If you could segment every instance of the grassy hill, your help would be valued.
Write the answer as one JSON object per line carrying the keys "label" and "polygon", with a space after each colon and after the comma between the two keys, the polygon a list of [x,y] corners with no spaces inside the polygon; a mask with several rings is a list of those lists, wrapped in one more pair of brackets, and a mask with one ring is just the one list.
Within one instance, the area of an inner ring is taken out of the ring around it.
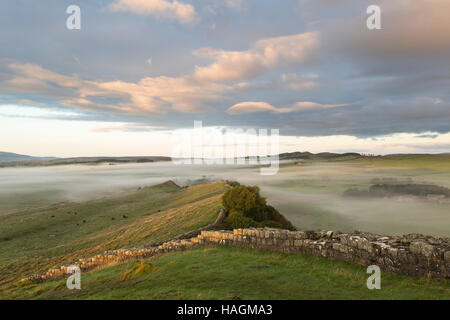
{"label": "grassy hill", "polygon": [[366,157],[359,159],[352,160],[355,162],[358,162],[362,164],[366,165],[370,167],[383,168],[395,168],[400,170],[419,169],[446,170],[450,170],[450,154],[406,154],[404,155],[390,155],[375,157]]}
{"label": "grassy hill", "polygon": [[180,252],[166,254],[145,260],[144,263],[135,261],[84,274],[81,279],[81,290],[67,290],[64,280],[56,280],[35,284],[29,284],[12,288],[9,294],[11,298],[30,299],[230,299],[238,297],[242,299],[450,299],[450,282],[427,279],[419,279],[389,274],[382,274],[381,290],[369,290],[366,286],[367,275],[364,267],[348,263],[300,254],[286,254],[243,248],[213,246]]}
{"label": "grassy hill", "polygon": [[319,162],[341,163],[345,162],[350,164],[353,163],[361,164],[374,167],[390,167],[403,169],[420,168],[450,169],[450,154],[446,153],[438,154],[398,154],[379,156],[366,155],[355,153],[331,153],[327,152],[314,154],[309,152],[293,152],[289,153],[283,153],[279,155],[280,160],[300,160],[306,163]]}
{"label": "grassy hill", "polygon": [[209,224],[215,220],[220,209],[220,196],[226,189],[226,185],[220,182],[206,185],[200,185],[182,189],[171,181],[159,185],[144,188],[118,196],[99,199],[82,203],[72,203],[22,211],[0,217],[0,297],[8,297],[8,287],[22,277],[41,272],[56,265],[69,264],[79,258],[86,258],[106,250],[154,244]]}
{"label": "grassy hill", "polygon": [[68,165],[78,164],[93,165],[107,163],[111,164],[132,163],[145,163],[161,161],[170,161],[171,157],[155,156],[145,156],[123,157],[81,157],[65,158],[35,157],[19,155],[7,153],[4,156],[0,151],[0,168],[7,167],[26,167],[45,166]]}
{"label": "grassy hill", "polygon": [[82,273],[82,290],[69,291],[65,286],[65,279],[34,283],[19,284],[18,280],[26,276],[42,272],[52,267],[69,264],[79,258],[87,258],[106,250],[155,244],[214,222],[221,207],[221,196],[228,188],[226,184],[221,182],[182,188],[170,181],[162,184],[133,191],[125,194],[79,203],[60,204],[44,208],[29,209],[0,217],[0,299],[229,299],[235,297],[243,299],[450,299],[450,285],[448,280],[417,279],[389,274],[382,274],[382,290],[372,291],[366,288],[367,275],[364,267],[352,264],[299,254],[286,254],[241,248],[219,247],[214,246],[167,254],[147,259],[143,263],[135,261]]}

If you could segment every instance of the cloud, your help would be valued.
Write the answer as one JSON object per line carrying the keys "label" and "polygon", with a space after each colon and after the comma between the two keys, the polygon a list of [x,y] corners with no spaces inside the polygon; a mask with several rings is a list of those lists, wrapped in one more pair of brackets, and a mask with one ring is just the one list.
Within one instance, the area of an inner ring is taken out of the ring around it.
{"label": "cloud", "polygon": [[73,55],[73,58],[77,64],[81,66],[81,62],[79,58],[77,56]]}
{"label": "cloud", "polygon": [[1,104],[0,112],[0,116],[5,117],[23,118],[46,119],[74,120],[87,119],[87,117],[79,113],[74,112],[66,110],[62,110],[55,108],[47,108],[40,106],[36,106],[35,102],[29,101],[22,101],[20,105],[14,104]]}
{"label": "cloud", "polygon": [[381,9],[382,30],[367,30],[366,25],[367,15],[362,15],[324,31],[326,39],[352,56],[356,54],[365,58],[376,58],[380,59],[397,57],[404,59],[410,56],[447,56],[450,52],[450,25],[448,21],[448,14],[450,10],[450,1],[440,0],[427,0],[423,1],[411,0],[401,0],[397,1],[385,0],[380,0],[378,4]]}
{"label": "cloud", "polygon": [[[412,98],[408,97],[404,98],[388,99],[379,97],[378,99],[371,99],[352,104],[345,108],[331,109],[324,109],[320,112],[308,113],[307,115],[294,113],[286,115],[285,119],[279,120],[294,127],[297,134],[309,135],[340,134],[347,134],[362,137],[381,135],[388,135],[394,133],[414,132],[418,133],[422,132],[431,131],[441,133],[449,132],[450,114],[450,104],[445,102],[440,104],[434,104],[434,98],[428,97]],[[323,111],[335,110],[335,112],[325,112]]]}
{"label": "cloud", "polygon": [[[334,152],[347,152],[351,151],[368,153],[381,154],[416,153],[439,153],[448,152],[450,145],[450,134],[439,134],[437,138],[427,140],[422,138],[418,139],[415,133],[399,133],[390,135],[380,136],[375,139],[371,137],[365,138],[359,138],[354,136],[348,135],[314,136],[316,137],[301,136],[293,137],[288,136],[280,137],[280,147],[283,151],[298,151],[298,146],[301,145],[303,150],[307,150],[313,152],[321,152],[325,151]],[[427,133],[435,135],[431,131]]]}
{"label": "cloud", "polygon": [[92,132],[106,133],[111,132],[149,132],[157,130],[162,130],[163,128],[157,126],[153,126],[144,124],[136,123],[121,123],[116,125],[106,126],[96,127],[91,129]]}
{"label": "cloud", "polygon": [[418,135],[414,137],[418,138],[433,139],[435,139],[440,136],[437,134],[420,134],[422,135]]}
{"label": "cloud", "polygon": [[276,111],[277,109],[268,103],[264,102],[253,102],[249,101],[251,102],[244,102],[236,104],[231,107],[227,110],[228,113],[233,115],[245,113],[259,112],[270,111]]}
{"label": "cloud", "polygon": [[170,108],[183,112],[198,112],[205,108],[205,102],[218,101],[222,99],[222,94],[232,89],[232,87],[214,83],[201,83],[189,76],[171,77],[164,76],[156,77],[145,77],[136,82],[116,81],[100,81],[84,80],[75,75],[62,75],[37,65],[27,63],[25,64],[13,63],[8,65],[10,72],[5,80],[0,82],[3,92],[36,95],[43,95],[54,103],[89,111],[108,111],[133,114],[159,114],[166,113]]}
{"label": "cloud", "polygon": [[45,69],[38,65],[27,63],[23,64],[13,63],[9,65],[10,69],[17,74],[20,74],[24,76],[24,78],[16,78],[12,81],[18,81],[27,79],[33,81],[42,81],[56,83],[64,87],[77,87],[79,84],[79,80],[74,76],[67,76],[56,73],[49,70]]}
{"label": "cloud", "polygon": [[346,104],[322,104],[308,101],[304,102],[298,102],[293,105],[289,107],[285,107],[277,108],[268,103],[264,102],[251,102],[242,102],[234,105],[227,110],[228,113],[233,115],[249,113],[260,112],[264,112],[269,111],[275,113],[287,113],[303,111],[319,110],[335,108],[339,107],[346,106]]}
{"label": "cloud", "polygon": [[314,110],[329,109],[341,107],[348,106],[348,104],[323,104],[312,102],[307,101],[305,102],[298,102],[293,105],[293,106],[285,108],[279,108],[286,111],[283,112],[292,112],[299,111]]}
{"label": "cloud", "polygon": [[129,12],[141,15],[153,15],[159,18],[171,20],[176,20],[184,24],[193,24],[199,22],[199,17],[195,10],[194,6],[180,2],[176,0],[172,1],[160,0],[118,0],[109,5],[109,9],[115,12]]}
{"label": "cloud", "polygon": [[281,66],[301,65],[310,60],[318,46],[318,42],[317,33],[313,32],[263,39],[256,42],[252,48],[244,51],[234,51],[218,50],[210,48],[204,48],[194,51],[195,56],[209,58],[215,60],[212,64],[203,67],[199,66],[195,67],[194,77],[202,81],[233,81],[253,78],[268,70],[274,69]]}
{"label": "cloud", "polygon": [[241,10],[243,5],[243,0],[225,0],[225,4],[229,7],[237,10]]}
{"label": "cloud", "polygon": [[434,104],[438,104],[445,103],[443,102],[445,101],[440,98],[434,98]]}
{"label": "cloud", "polygon": [[281,82],[287,89],[294,90],[303,90],[312,89],[317,87],[317,83],[313,81],[309,80],[316,77],[310,77],[312,76],[303,77],[296,74],[282,74],[281,77]]}
{"label": "cloud", "polygon": [[[62,28],[47,32],[55,23],[58,10],[50,6],[36,6],[27,9],[11,4],[11,14],[0,21],[3,29],[24,15],[24,22],[11,29],[8,37],[0,37],[2,52],[0,59],[0,98],[10,101],[30,100],[45,108],[55,107],[71,111],[75,108],[96,119],[104,120],[144,122],[169,127],[183,127],[195,117],[211,125],[273,127],[282,128],[282,134],[311,135],[344,134],[365,136],[403,132],[448,132],[450,120],[450,51],[448,15],[450,2],[443,0],[376,0],[382,10],[382,30],[367,31],[365,10],[368,3],[343,0],[337,5],[331,0],[305,1],[301,8],[293,2],[252,6],[242,16],[227,8],[225,1],[206,1],[178,0],[178,3],[193,3],[203,16],[202,28],[154,28],[146,23],[136,23],[136,14],[111,14],[116,18],[120,16],[121,24],[110,24],[111,12],[106,13],[92,7],[91,18],[99,21],[82,37],[68,37]],[[117,10],[146,14],[142,20],[168,17],[155,11],[151,13],[129,6]],[[348,107],[328,107],[313,101],[325,103],[351,102]],[[111,0],[112,6],[122,3],[148,5],[151,1],[134,2]],[[45,16],[46,23],[35,25],[32,18],[37,14]],[[217,13],[213,16],[203,9],[207,4]],[[218,25],[214,33],[206,29],[213,23]],[[146,59],[150,57],[154,60],[151,68]],[[308,76],[309,72],[318,74],[321,78]],[[175,14],[168,18],[180,22]]]}
{"label": "cloud", "polygon": [[[280,66],[290,66],[304,63],[309,60],[317,45],[316,33],[303,33],[294,35],[269,38],[257,41],[251,49],[244,51],[229,51],[206,48],[197,50],[195,54],[215,60],[211,65],[204,67],[196,67],[194,73],[175,77],[162,76],[156,77],[145,77],[135,82],[118,80],[112,81],[83,80],[76,75],[65,75],[54,72],[34,64],[10,63],[8,67],[10,72],[4,81],[0,83],[8,92],[17,93],[27,93],[33,95],[44,95],[54,103],[87,111],[95,111],[132,114],[163,114],[172,109],[182,112],[190,113],[204,111],[207,107],[206,103],[222,101],[227,93],[245,90],[252,86],[241,82],[230,85],[220,83],[224,81],[232,81],[254,77],[265,71],[274,69]],[[282,80],[287,86],[295,90],[311,88],[315,85],[294,75],[285,75]],[[279,113],[291,112],[292,108],[300,110],[298,106],[271,110]],[[142,5],[140,1],[131,2],[119,1],[114,5]]]}

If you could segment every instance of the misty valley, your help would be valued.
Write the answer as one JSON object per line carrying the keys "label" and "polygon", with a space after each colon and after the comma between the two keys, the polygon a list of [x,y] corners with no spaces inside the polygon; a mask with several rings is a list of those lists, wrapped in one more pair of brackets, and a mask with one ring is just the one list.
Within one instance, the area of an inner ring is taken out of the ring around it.
{"label": "misty valley", "polygon": [[447,166],[417,165],[399,167],[394,163],[388,166],[380,161],[343,161],[339,162],[301,161],[281,161],[279,173],[275,176],[266,177],[259,174],[259,168],[252,166],[210,166],[176,165],[170,162],[120,164],[112,166],[108,164],[21,168],[4,168],[0,170],[0,215],[7,215],[22,209],[85,201],[124,193],[131,190],[172,180],[180,186],[186,186],[223,180],[234,180],[250,185],[259,185],[263,196],[300,230],[313,229],[350,231],[361,230],[383,234],[399,234],[418,233],[442,236],[450,236],[450,204],[448,191],[450,187],[450,172]]}

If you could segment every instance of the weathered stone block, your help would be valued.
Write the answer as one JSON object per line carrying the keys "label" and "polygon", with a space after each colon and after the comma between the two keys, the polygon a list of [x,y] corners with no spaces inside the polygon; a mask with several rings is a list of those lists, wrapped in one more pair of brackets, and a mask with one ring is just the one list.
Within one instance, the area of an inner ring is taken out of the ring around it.
{"label": "weathered stone block", "polygon": [[420,241],[415,241],[410,244],[410,250],[412,253],[421,254],[429,258],[433,255],[434,249],[435,248],[431,245],[427,243]]}
{"label": "weathered stone block", "polygon": [[307,235],[306,232],[301,231],[298,231],[294,232],[294,235],[295,239],[307,239]]}
{"label": "weathered stone block", "polygon": [[295,239],[297,240],[294,240],[294,246],[298,247],[302,247],[303,245],[303,240],[299,239]]}
{"label": "weathered stone block", "polygon": [[445,263],[449,265],[449,266],[448,266],[450,270],[450,252],[450,251],[446,251],[444,254],[444,257]]}

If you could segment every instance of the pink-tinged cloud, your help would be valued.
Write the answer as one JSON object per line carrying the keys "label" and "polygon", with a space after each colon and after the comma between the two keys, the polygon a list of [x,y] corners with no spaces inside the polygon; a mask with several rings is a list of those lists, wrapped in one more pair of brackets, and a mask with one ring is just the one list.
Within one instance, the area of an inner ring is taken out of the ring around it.
{"label": "pink-tinged cloud", "polygon": [[141,15],[153,15],[161,19],[176,20],[184,24],[192,24],[199,21],[199,17],[195,10],[194,6],[180,2],[176,0],[172,1],[160,0],[117,0],[109,5],[109,9],[116,12],[129,12]]}
{"label": "pink-tinged cloud", "polygon": [[259,112],[265,112],[269,111],[275,113],[287,113],[314,110],[330,109],[340,107],[347,106],[347,104],[322,104],[308,101],[304,102],[298,102],[291,106],[287,107],[283,107],[277,108],[268,103],[264,102],[242,102],[234,105],[227,110],[227,113],[234,115],[241,114]]}
{"label": "pink-tinged cloud", "polygon": [[323,30],[324,42],[334,43],[337,47],[351,55],[358,54],[366,58],[381,58],[398,57],[404,59],[409,56],[448,56],[450,49],[450,25],[449,21],[450,1],[446,0],[379,0],[376,4],[380,6],[381,12],[381,30],[370,30],[365,27],[368,15],[362,14],[356,18],[343,22],[335,27],[328,30]]}
{"label": "pink-tinged cloud", "polygon": [[251,102],[244,102],[236,104],[231,107],[227,110],[228,113],[233,115],[237,114],[250,113],[256,112],[273,111],[273,112],[277,111],[277,109],[268,103],[264,102],[253,102],[249,101]]}
{"label": "pink-tinged cloud", "polygon": [[283,74],[281,77],[281,81],[282,85],[285,89],[294,90],[306,90],[313,89],[317,87],[317,82],[312,81],[310,80],[316,78],[316,76],[314,75],[305,76],[301,76],[294,74]]}
{"label": "pink-tinged cloud", "polygon": [[301,65],[311,59],[318,46],[318,35],[314,32],[309,32],[294,35],[263,39],[256,42],[254,46],[247,50],[243,51],[234,51],[218,50],[210,48],[204,48],[194,51],[195,55],[215,60],[212,64],[203,67],[199,66],[195,67],[194,77],[201,81],[233,81],[253,78],[268,70],[274,69],[281,66]]}
{"label": "pink-tinged cloud", "polygon": [[[138,82],[114,81],[94,81],[81,79],[75,75],[64,75],[53,72],[37,65],[13,63],[8,65],[10,72],[4,81],[0,81],[3,92],[45,94],[47,98],[53,99],[58,103],[80,109],[94,111],[109,111],[136,114],[163,114],[171,108],[182,112],[197,112],[203,110],[206,102],[218,101],[223,98],[223,94],[233,89],[233,87],[215,83],[201,83],[189,76],[171,77],[162,76],[141,78]],[[99,97],[101,101],[111,101],[99,103]]]}

